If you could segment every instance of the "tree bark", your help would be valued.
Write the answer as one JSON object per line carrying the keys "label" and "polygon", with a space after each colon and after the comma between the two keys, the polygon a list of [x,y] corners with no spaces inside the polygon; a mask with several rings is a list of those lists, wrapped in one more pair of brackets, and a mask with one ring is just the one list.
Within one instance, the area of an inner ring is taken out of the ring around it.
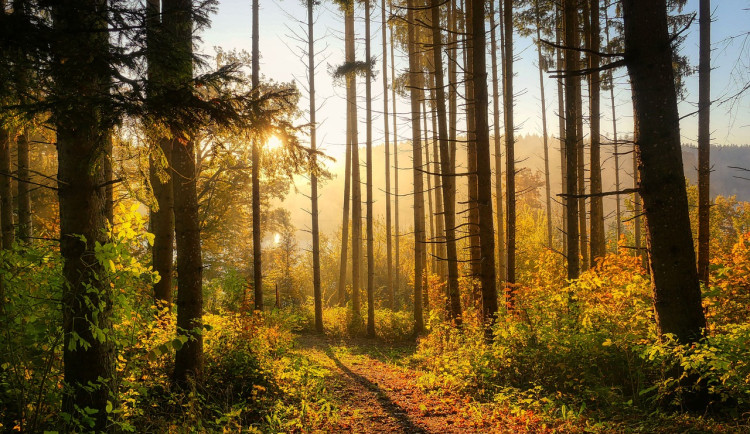
{"label": "tree bark", "polygon": [[8,129],[3,128],[0,132],[0,223],[2,235],[2,248],[6,250],[11,248],[15,240],[15,229],[13,215],[13,195],[11,178],[12,174],[11,155],[11,135]]}
{"label": "tree bark", "polygon": [[[498,308],[497,297],[492,199],[489,132],[489,126],[487,109],[489,104],[486,65],[486,38],[483,0],[471,0],[471,7],[472,11],[473,45],[474,53],[473,57],[474,101],[476,120],[477,178],[479,182],[478,191],[479,230],[480,236],[482,303],[484,320],[490,324],[494,323]],[[512,39],[512,26],[507,26],[507,20],[511,19],[512,0],[505,0],[506,34],[506,43]],[[512,67],[506,65],[508,73],[505,80],[510,83],[512,75]],[[512,126],[512,117],[509,123],[506,106],[506,141],[508,133],[508,125]],[[508,94],[512,94],[512,84],[508,88]],[[512,53],[512,49],[508,49],[505,55],[508,60],[508,52]],[[512,131],[511,138],[508,143],[512,143]]]}
{"label": "tree bark", "polygon": [[679,123],[670,38],[668,31],[665,0],[654,0],[647,2],[624,0],[623,5],[625,48],[625,58],[632,86],[636,126],[635,138],[640,178],[640,189],[646,216],[655,313],[659,335],[672,334],[682,343],[693,342],[699,339],[706,324],[701,303],[701,296],[695,261],[681,153]]}
{"label": "tree bark", "polygon": [[[261,162],[260,153],[261,147],[257,133],[252,139],[252,167],[251,171],[252,193],[253,237],[253,277],[254,299],[254,310],[263,311],[264,304],[263,299],[262,258],[261,206],[260,189],[260,168]],[[252,62],[251,66],[252,72],[252,87],[256,94],[260,93],[259,50],[259,0],[252,0]]]}
{"label": "tree bark", "polygon": [[698,275],[701,282],[708,286],[710,251],[709,239],[710,235],[710,208],[711,204],[710,193],[710,106],[711,34],[711,19],[710,0],[700,0],[699,7],[700,11],[699,22],[700,31],[699,54],[699,90],[698,161]]}
{"label": "tree bark", "polygon": [[[568,248],[567,223],[568,219],[567,206],[568,200],[565,195],[568,194],[567,183],[566,134],[566,107],[564,97],[564,89],[563,85],[564,81],[561,76],[557,81],[558,109],[558,125],[560,152],[561,186],[562,198],[561,202],[562,208],[562,231],[564,232],[562,238],[562,251],[568,253]],[[562,35],[564,31],[562,14],[560,12],[563,6],[557,5],[555,11],[556,33],[556,44],[560,47]],[[557,69],[563,69],[564,65],[563,60],[563,49],[557,48],[556,55]]]}
{"label": "tree bark", "polygon": [[[361,319],[361,291],[362,229],[361,184],[357,121],[357,105],[356,82],[354,74],[348,74],[347,81],[348,125],[350,137],[350,144],[352,152],[352,179],[351,183],[352,197],[352,307],[355,318]],[[345,28],[346,62],[352,64],[355,60],[355,49],[354,16],[353,5],[349,5],[345,13]]]}
{"label": "tree bark", "polygon": [[[93,332],[99,329],[111,333],[112,294],[105,270],[98,261],[92,261],[96,242],[106,244],[105,198],[103,166],[101,162],[109,133],[107,117],[110,113],[101,95],[108,95],[111,81],[109,66],[106,61],[110,47],[106,29],[106,2],[102,0],[57,1],[52,8],[52,17],[55,34],[52,44],[56,60],[53,64],[54,92],[57,98],[68,103],[57,104],[53,109],[57,135],[60,218],[60,250],[63,260],[62,310],[64,339],[63,346],[63,378],[66,388],[61,409],[77,418],[79,409],[95,409],[93,431],[107,431],[106,404],[117,398],[117,384],[115,380],[115,349],[110,339],[99,339]],[[82,32],[71,29],[89,28],[96,31]]]}
{"label": "tree bark", "polygon": [[[366,122],[366,189],[367,201],[366,205],[367,213],[366,229],[367,241],[367,337],[375,337],[374,301],[374,236],[373,225],[374,217],[373,213],[372,150],[372,72],[367,70],[365,86]],[[365,12],[365,56],[368,63],[371,56],[370,13],[370,0],[364,0]]]}
{"label": "tree bark", "polygon": [[422,304],[422,296],[424,272],[423,256],[425,247],[425,238],[424,229],[425,221],[422,168],[421,138],[420,123],[420,102],[421,78],[422,72],[420,68],[416,50],[417,43],[416,34],[416,26],[414,20],[414,0],[407,0],[407,10],[409,61],[409,69],[408,73],[411,113],[414,205],[414,237],[415,241],[414,254],[415,265],[414,274],[414,289],[413,300],[415,325],[414,330],[415,334],[420,334],[424,332],[424,322]]}
{"label": "tree bark", "polygon": [[[615,170],[615,191],[621,191],[620,182],[619,142],[618,142],[616,110],[614,94],[614,76],[611,74],[610,87],[609,86],[612,118],[613,136],[613,147]],[[619,245],[622,234],[622,223],[621,200],[619,192],[616,197],[616,223],[617,245],[617,251],[619,254]],[[604,11],[606,44],[608,47],[610,42],[609,29],[608,7],[604,7]],[[609,73],[612,74],[611,70]]]}
{"label": "tree bark", "polygon": [[28,127],[24,127],[21,131],[16,140],[17,147],[18,175],[19,180],[18,185],[18,237],[22,242],[29,243],[33,232],[32,221],[32,213],[29,183],[30,178],[29,141],[29,134]]}
{"label": "tree bark", "polygon": [[320,257],[319,224],[318,197],[317,158],[316,116],[315,89],[315,77],[314,24],[313,10],[315,4],[314,0],[308,0],[307,4],[308,34],[308,67],[309,89],[310,131],[311,157],[311,209],[313,272],[313,288],[315,319],[315,330],[319,333],[324,333],[321,282]]}
{"label": "tree bark", "polygon": [[552,217],[551,194],[548,138],[547,129],[546,102],[543,75],[543,66],[544,62],[542,53],[541,30],[539,0],[535,0],[536,31],[537,41],[538,66],[540,90],[542,119],[543,141],[545,172],[546,211],[547,233],[547,245],[549,249],[553,249],[552,238]]}
{"label": "tree bark", "polygon": [[382,50],[382,59],[383,67],[382,71],[383,83],[383,107],[385,170],[386,183],[385,188],[386,210],[386,259],[387,263],[386,290],[388,306],[393,310],[395,306],[395,295],[393,283],[392,224],[391,194],[390,153],[390,138],[388,112],[388,68],[387,49],[388,45],[386,37],[386,15],[385,0],[381,0],[381,28]]}
{"label": "tree bark", "polygon": [[[504,78],[506,73],[504,63],[505,53],[502,19],[502,5],[499,1],[500,18],[499,29],[501,33],[501,43],[500,47],[501,57],[501,77],[498,76],[497,55],[498,48],[495,33],[495,22],[494,1],[490,1],[489,5],[490,25],[490,42],[493,100],[493,137],[495,157],[495,182],[497,241],[497,258],[499,269],[498,281],[503,283],[506,279],[505,240],[502,183],[502,159],[500,127],[500,95],[498,83],[502,80],[504,85]],[[503,87],[503,96],[505,91]]]}
{"label": "tree bark", "polygon": [[[577,96],[580,92],[580,78],[570,73],[578,68],[579,60],[577,27],[578,11],[576,0],[563,0],[563,13],[564,45],[569,48],[564,53],[566,74],[564,79],[565,103],[565,141],[566,193],[578,192],[578,156],[579,138],[577,132],[577,118],[581,115],[578,110]],[[580,269],[578,201],[565,195],[563,199],[566,208],[567,268],[567,276],[570,280],[578,278]]]}
{"label": "tree bark", "polygon": [[[190,378],[200,379],[203,368],[202,314],[203,309],[202,274],[203,269],[197,194],[197,175],[195,155],[195,142],[190,131],[173,128],[172,135],[172,163],[175,175],[173,183],[176,253],[177,283],[178,287],[177,302],[177,329],[179,334],[186,334],[190,338],[176,353],[173,380],[179,386],[186,386]],[[169,73],[180,92],[185,92],[184,99],[189,98],[190,87],[185,84],[191,82],[193,74],[192,55],[192,0],[163,0],[163,18],[164,26],[173,38],[174,61]]]}
{"label": "tree bark", "polygon": [[[394,298],[395,299],[396,291],[400,289],[400,269],[401,271],[400,258],[399,205],[399,176],[398,153],[397,118],[396,101],[396,88],[392,84],[392,111],[393,133],[394,176],[394,216],[395,224],[394,228],[395,248],[395,261]],[[391,68],[391,82],[395,84],[396,78],[394,53],[393,30],[391,26],[390,33],[390,46]]]}
{"label": "tree bark", "polygon": [[[602,178],[600,148],[600,72],[594,72],[589,77],[589,112],[591,136],[590,141],[590,188],[592,196],[590,202],[590,250],[591,266],[596,266],[597,260],[603,258],[606,253],[606,244],[604,220],[603,198],[596,195],[602,192]],[[600,14],[599,0],[590,0],[590,13],[588,37],[588,47],[591,51],[588,55],[588,67],[595,71],[599,66],[600,60],[596,53],[600,51],[600,26],[599,22]]]}

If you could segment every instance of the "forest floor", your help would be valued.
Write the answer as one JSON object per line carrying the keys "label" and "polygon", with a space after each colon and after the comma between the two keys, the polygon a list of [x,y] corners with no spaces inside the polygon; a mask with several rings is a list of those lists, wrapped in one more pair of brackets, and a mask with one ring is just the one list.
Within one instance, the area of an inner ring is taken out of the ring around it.
{"label": "forest floor", "polygon": [[339,419],[332,432],[377,433],[466,433],[510,431],[511,427],[489,426],[491,421],[479,416],[466,405],[471,399],[451,394],[428,392],[421,389],[417,383],[419,372],[408,364],[408,357],[416,351],[415,343],[388,344],[370,339],[354,339],[338,340],[311,334],[304,334],[298,337],[298,351],[332,373],[327,378],[329,392],[339,411]]}

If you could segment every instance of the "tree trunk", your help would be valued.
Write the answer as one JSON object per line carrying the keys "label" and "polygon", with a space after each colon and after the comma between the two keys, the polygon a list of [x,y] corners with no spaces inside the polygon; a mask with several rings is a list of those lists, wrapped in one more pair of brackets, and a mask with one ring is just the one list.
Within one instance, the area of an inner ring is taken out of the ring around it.
{"label": "tree trunk", "polygon": [[311,200],[313,275],[313,287],[315,318],[315,330],[319,333],[324,333],[321,283],[319,227],[318,195],[317,162],[316,114],[315,95],[315,75],[314,26],[313,9],[315,4],[313,0],[308,0],[307,4],[308,32],[308,67],[309,89],[310,129],[311,159],[312,172],[311,177]]}
{"label": "tree trunk", "polygon": [[386,183],[385,188],[386,210],[386,257],[387,263],[386,290],[388,306],[393,310],[395,306],[395,296],[393,284],[392,263],[392,221],[391,198],[390,151],[389,135],[388,102],[388,69],[386,29],[386,15],[385,0],[381,0],[381,28],[382,50],[382,59],[383,67],[382,71],[383,83],[383,105],[385,169],[385,173]]}
{"label": "tree trunk", "polygon": [[[251,171],[252,183],[253,246],[254,310],[263,311],[264,304],[263,299],[262,258],[261,206],[260,189],[260,150],[261,146],[257,133],[252,139],[252,167]],[[260,81],[259,62],[260,58],[259,47],[259,0],[252,0],[252,78],[252,87],[257,95],[260,91]]]}
{"label": "tree trunk", "polygon": [[416,50],[417,39],[416,34],[416,26],[414,20],[414,0],[407,0],[408,45],[409,49],[409,69],[408,73],[411,114],[413,170],[414,212],[414,237],[415,241],[414,254],[415,261],[414,280],[414,293],[413,297],[415,322],[414,329],[415,334],[420,334],[424,332],[424,324],[422,304],[422,297],[424,270],[423,256],[425,247],[425,238],[424,229],[425,221],[422,166],[420,119],[420,102],[421,78],[422,72],[420,68]]}
{"label": "tree trunk", "polygon": [[711,19],[710,0],[700,0],[699,6],[700,10],[699,24],[700,30],[699,59],[699,91],[698,174],[698,279],[708,286],[709,266],[710,209],[711,203],[709,187],[710,183],[710,95]]}
{"label": "tree trunk", "polygon": [[[176,175],[173,184],[176,251],[177,284],[178,288],[177,301],[177,328],[179,334],[187,334],[191,338],[176,353],[173,381],[178,385],[185,386],[190,378],[200,378],[203,367],[202,313],[203,308],[202,289],[202,259],[197,191],[197,175],[195,153],[195,142],[189,131],[174,130],[172,132],[172,166]],[[169,73],[179,92],[190,92],[190,88],[184,85],[191,81],[193,73],[192,58],[192,0],[165,0],[163,9],[164,13],[163,21],[166,29],[175,40],[171,47],[175,52]],[[256,213],[254,220],[260,218]],[[183,98],[190,98],[186,93]]]}
{"label": "tree trunk", "polygon": [[[612,118],[613,136],[613,147],[615,171],[615,191],[619,192],[621,187],[620,180],[619,145],[618,141],[616,109],[614,94],[614,76],[610,74],[610,98]],[[622,226],[621,197],[619,193],[616,196],[616,223],[617,245],[617,251],[619,254],[619,245],[622,234]],[[606,44],[608,47],[610,42],[609,29],[608,7],[604,7],[604,11]],[[609,73],[612,74],[611,70]]]}
{"label": "tree trunk", "polygon": [[516,202],[515,179],[515,149],[513,105],[513,21],[512,0],[504,0],[503,16],[504,34],[504,65],[505,69],[504,80],[504,120],[506,152],[506,200],[507,222],[506,242],[507,256],[507,271],[505,296],[507,304],[512,310],[514,295],[514,286],[516,282],[515,270],[516,228]]}
{"label": "tree trunk", "polygon": [[[367,213],[366,230],[367,234],[367,337],[375,337],[374,300],[374,238],[373,225],[374,217],[373,212],[372,157],[372,94],[371,89],[372,75],[371,71],[367,71],[365,87],[366,94],[365,98],[366,110],[366,187],[367,201],[366,205]],[[370,12],[370,0],[365,0],[364,4],[365,8],[365,56],[367,62],[371,57]]]}
{"label": "tree trunk", "polygon": [[706,322],[703,312],[691,232],[687,197],[682,162],[678,111],[665,0],[654,0],[647,2],[624,0],[623,5],[624,29],[627,67],[632,84],[636,126],[635,138],[640,176],[640,190],[646,215],[655,313],[658,330],[661,335],[672,334],[682,343],[693,342],[699,339]]}
{"label": "tree trunk", "polygon": [[[395,236],[395,258],[394,295],[394,306],[395,304],[395,292],[400,289],[400,272],[401,268],[400,259],[399,205],[399,176],[398,153],[397,118],[396,101],[396,87],[392,85],[392,111],[393,133],[394,176],[394,216],[395,224],[394,228]],[[391,82],[395,83],[396,79],[395,68],[393,35],[393,30],[391,27],[390,32],[390,46],[391,68]]]}
{"label": "tree trunk", "polygon": [[435,215],[434,219],[435,225],[435,246],[437,267],[436,272],[440,277],[442,283],[447,280],[445,231],[443,215],[444,215],[444,207],[442,193],[442,184],[440,166],[440,158],[438,142],[437,110],[435,86],[435,77],[436,73],[430,74],[431,80],[431,85],[430,96],[432,103],[431,116],[433,136],[432,141],[432,168],[434,184]]}
{"label": "tree trunk", "polygon": [[11,248],[15,239],[15,229],[13,217],[13,195],[11,178],[12,174],[11,155],[11,135],[8,129],[3,128],[0,132],[0,225],[2,228],[2,248],[7,250]]}
{"label": "tree trunk", "polygon": [[582,87],[579,80],[579,87],[577,88],[576,101],[578,117],[576,120],[577,142],[577,179],[578,208],[580,244],[581,264],[581,268],[584,270],[589,268],[589,249],[586,205],[585,174],[585,149],[583,127]]}
{"label": "tree trunk", "polygon": [[55,34],[52,44],[55,58],[67,60],[53,62],[54,92],[58,99],[71,102],[54,105],[53,111],[57,135],[58,163],[58,193],[60,209],[60,250],[63,261],[62,309],[64,338],[63,347],[63,378],[66,388],[63,398],[62,410],[78,418],[78,410],[94,409],[92,431],[108,430],[106,404],[117,398],[117,384],[115,380],[115,349],[111,339],[98,339],[93,330],[111,330],[112,295],[104,267],[97,261],[92,261],[96,243],[106,243],[104,174],[101,162],[109,133],[106,108],[100,96],[108,94],[111,81],[108,63],[109,41],[106,31],[77,32],[71,30],[85,27],[103,31],[107,28],[105,0],[59,1],[52,6],[52,17]]}
{"label": "tree trunk", "polygon": [[[473,37],[474,103],[476,118],[477,176],[479,182],[478,193],[479,228],[481,256],[481,278],[483,315],[485,322],[494,323],[498,308],[496,280],[492,196],[488,113],[487,109],[489,104],[486,65],[486,38],[483,0],[471,0]],[[505,20],[511,20],[512,0],[506,0]],[[506,43],[512,39],[512,26],[508,26],[506,21]],[[507,114],[509,110],[506,106],[506,136],[508,132],[508,125],[512,125],[512,117],[509,123]],[[512,76],[512,67],[506,65],[508,72],[507,83]],[[509,52],[513,53],[510,45],[506,52],[506,60]],[[512,86],[508,86],[508,93],[512,95]],[[508,143],[512,143],[512,131],[511,138]]]}
{"label": "tree trunk", "polygon": [[541,31],[539,0],[535,0],[536,29],[539,79],[541,103],[543,138],[545,173],[546,206],[547,226],[547,245],[549,249],[553,249],[552,238],[552,219],[551,194],[548,139],[547,130],[546,103],[543,75],[543,66],[544,62],[542,52]]}
{"label": "tree trunk", "polygon": [[[504,87],[505,68],[504,61],[504,41],[502,21],[502,6],[499,2],[500,16],[501,47],[500,45],[502,69],[502,76],[498,78],[497,58],[496,54],[498,50],[495,32],[495,23],[494,0],[489,3],[490,27],[490,44],[493,98],[493,137],[495,157],[495,183],[497,238],[497,257],[499,268],[499,274],[498,278],[499,282],[504,282],[506,278],[505,245],[504,216],[503,209],[502,176],[501,140],[500,131],[500,106],[499,80],[503,80]],[[503,96],[505,91],[503,88]]]}
{"label": "tree trunk", "polygon": [[[603,258],[606,253],[606,241],[604,223],[603,196],[596,196],[602,192],[602,178],[600,148],[600,74],[597,70],[589,76],[589,103],[590,129],[591,133],[590,144],[590,188],[592,196],[590,202],[590,250],[591,266],[596,266],[597,260]],[[590,22],[588,35],[588,47],[591,51],[588,55],[588,67],[595,71],[599,67],[600,59],[596,53],[600,51],[600,26],[599,21],[600,15],[599,0],[590,0]]]}
{"label": "tree trunk", "polygon": [[448,273],[447,290],[450,318],[454,325],[458,325],[462,322],[461,311],[458,266],[455,225],[455,196],[456,182],[450,162],[451,158],[447,122],[443,71],[442,50],[443,46],[440,26],[433,23],[439,23],[439,12],[440,0],[431,0],[433,60],[435,75],[435,99],[438,128],[437,135],[439,146],[441,171],[444,175],[441,184],[441,192],[443,196],[444,211],[443,216],[446,246],[446,257]]}
{"label": "tree trunk", "polygon": [[[570,49],[564,51],[566,75],[564,79],[565,101],[565,149],[566,185],[565,194],[569,195],[578,193],[578,156],[579,138],[577,132],[577,118],[581,115],[578,110],[577,96],[580,92],[580,78],[570,73],[578,68],[579,58],[579,53],[576,49],[578,45],[577,27],[578,11],[576,0],[563,0],[563,15],[564,45]],[[578,200],[569,196],[564,196],[563,200],[566,208],[567,268],[567,276],[570,280],[578,278],[580,269],[579,253]]]}
{"label": "tree trunk", "polygon": [[[351,146],[349,132],[347,132],[347,139],[345,155],[344,199],[343,206],[342,234],[341,241],[340,262],[338,288],[338,295],[339,305],[342,307],[346,306],[346,277],[348,265],[349,224],[350,204],[351,162]],[[347,119],[350,113],[347,110]],[[347,120],[347,125],[350,123]]]}
{"label": "tree trunk", "polygon": [[[427,238],[429,240],[430,262],[430,266],[429,270],[430,274],[437,274],[436,246],[435,217],[433,203],[433,197],[432,176],[425,172],[427,187],[426,192],[428,208],[427,209],[427,224],[429,231]],[[422,111],[424,138],[423,146],[424,152],[424,159],[423,166],[419,169],[428,172],[431,165],[431,160],[429,151],[430,145],[430,140],[428,136],[427,111],[426,101],[422,99]],[[427,311],[429,308],[429,295],[426,286],[423,301],[423,305]]]}
{"label": "tree trunk", "polygon": [[[566,157],[567,153],[565,144],[566,140],[566,122],[565,113],[566,107],[564,97],[564,89],[563,85],[564,81],[562,77],[557,79],[558,111],[558,127],[560,151],[561,185],[561,193],[564,195],[561,197],[562,213],[562,229],[563,233],[562,240],[562,251],[567,253],[568,237],[566,233],[567,229],[567,206],[568,200],[566,196],[567,192],[567,164]],[[558,5],[555,10],[556,33],[556,44],[560,47],[563,30],[562,17],[560,11],[562,7]],[[563,69],[563,49],[557,48],[556,54],[557,70]]]}
{"label": "tree trunk", "polygon": [[[352,155],[352,179],[351,183],[352,195],[352,307],[355,318],[361,319],[361,295],[360,290],[361,286],[362,234],[361,180],[357,124],[357,105],[356,82],[354,74],[349,74],[347,78],[348,127],[350,136]],[[345,28],[346,62],[350,64],[355,62],[355,50],[354,17],[353,5],[349,5],[345,14]]]}
{"label": "tree trunk", "polygon": [[24,127],[21,131],[16,140],[17,147],[18,175],[19,180],[18,185],[18,237],[22,242],[29,243],[32,235],[32,213],[29,183],[30,179],[29,142],[29,134],[28,127]]}

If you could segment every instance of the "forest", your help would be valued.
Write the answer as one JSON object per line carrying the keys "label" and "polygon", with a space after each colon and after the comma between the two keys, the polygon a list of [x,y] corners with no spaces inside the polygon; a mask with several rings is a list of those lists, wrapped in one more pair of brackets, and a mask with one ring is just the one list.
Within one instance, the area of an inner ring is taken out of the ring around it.
{"label": "forest", "polygon": [[[276,2],[221,0],[0,0],[0,432],[289,433],[750,432],[750,156],[747,129],[750,89],[750,30],[747,4],[737,1],[683,0],[353,0]],[[235,13],[246,2],[243,28],[212,27],[212,19]],[[243,43],[218,45],[213,32],[230,32]],[[285,22],[285,36],[270,42],[276,21]],[[290,51],[299,64],[288,64],[282,50]],[[293,80],[277,71],[293,70]]]}

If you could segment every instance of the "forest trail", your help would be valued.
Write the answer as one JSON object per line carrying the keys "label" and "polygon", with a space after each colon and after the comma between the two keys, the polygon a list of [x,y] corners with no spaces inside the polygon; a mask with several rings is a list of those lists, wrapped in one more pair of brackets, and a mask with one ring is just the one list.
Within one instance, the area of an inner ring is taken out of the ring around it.
{"label": "forest trail", "polygon": [[419,388],[417,384],[418,372],[412,368],[394,363],[415,351],[415,344],[403,344],[389,345],[374,340],[360,339],[348,339],[344,341],[308,334],[298,337],[299,351],[318,364],[331,371],[328,388],[340,410],[340,418],[334,432],[371,433],[465,433],[488,432],[487,427],[479,427],[474,418],[463,410],[465,401],[457,396],[431,394]]}

